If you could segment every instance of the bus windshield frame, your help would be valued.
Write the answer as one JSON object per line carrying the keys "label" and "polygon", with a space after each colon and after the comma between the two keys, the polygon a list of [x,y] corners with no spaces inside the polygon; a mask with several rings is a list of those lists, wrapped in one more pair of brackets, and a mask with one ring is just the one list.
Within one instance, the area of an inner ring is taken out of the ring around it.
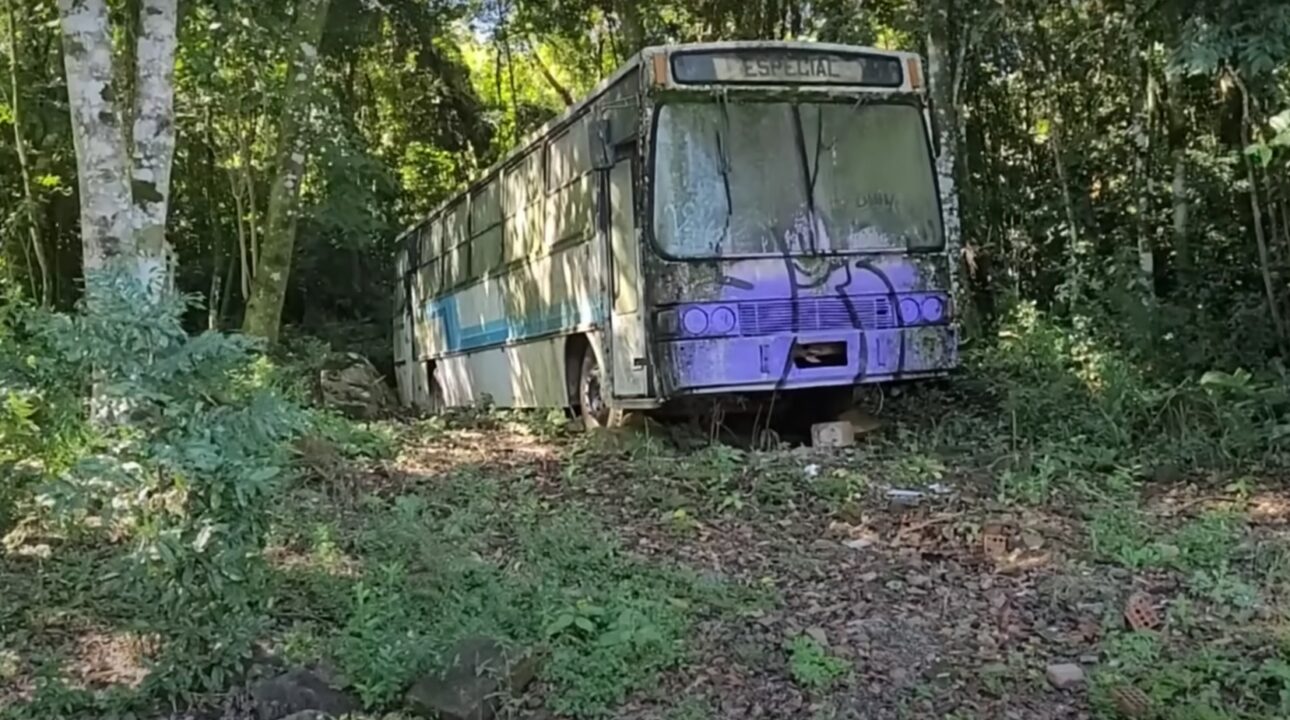
{"label": "bus windshield frame", "polygon": [[[654,251],[666,259],[680,261],[811,255],[940,252],[945,246],[943,214],[933,149],[921,102],[914,97],[859,94],[840,99],[835,95],[814,97],[805,93],[784,97],[724,95],[673,96],[653,106],[648,154],[649,191],[645,217]],[[888,136],[893,134],[908,161],[902,189],[888,185],[892,170]],[[868,177],[854,175],[864,157],[838,160],[839,150],[846,153],[846,141],[860,143],[853,150],[871,153],[881,172]],[[696,109],[685,122],[671,122],[685,137],[667,137],[669,117],[679,107]],[[688,155],[668,178],[660,175],[678,148]],[[748,137],[732,139],[731,129],[751,121]],[[717,240],[677,241],[679,232]],[[864,120],[881,128],[882,136],[871,133]],[[671,224],[665,223],[664,213],[671,213]],[[692,216],[677,219],[688,209]],[[775,212],[791,206],[792,212]]]}

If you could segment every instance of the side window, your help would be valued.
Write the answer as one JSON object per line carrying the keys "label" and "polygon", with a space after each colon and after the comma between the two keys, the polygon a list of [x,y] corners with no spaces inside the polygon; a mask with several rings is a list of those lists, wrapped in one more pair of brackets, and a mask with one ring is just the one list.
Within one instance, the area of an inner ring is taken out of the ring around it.
{"label": "side window", "polygon": [[442,218],[437,218],[428,224],[428,245],[431,251],[422,257],[437,257],[443,254],[444,246],[444,229]]}
{"label": "side window", "polygon": [[495,177],[472,195],[470,206],[471,255],[470,275],[471,279],[477,279],[501,266],[503,259],[503,238],[501,196],[502,182],[500,177]]}
{"label": "side window", "polygon": [[588,118],[584,116],[571,124],[565,131],[550,142],[547,153],[547,195],[545,213],[545,241],[548,247],[562,242],[586,239],[594,226],[592,215],[594,211],[593,192],[594,188],[589,173],[591,167],[588,140]]}
{"label": "side window", "polygon": [[587,116],[583,116],[571,124],[563,133],[552,140],[548,146],[547,179],[547,192],[553,192],[565,186],[588,171],[590,167],[590,150],[588,146],[588,127]]}
{"label": "side window", "polygon": [[443,285],[445,290],[462,284],[468,280],[469,239],[467,229],[468,221],[466,204],[464,200],[445,212],[443,218],[444,228],[443,232],[444,252],[442,257],[445,264]]}
{"label": "side window", "polygon": [[395,265],[395,269],[397,281],[394,285],[393,290],[393,304],[396,313],[406,310],[406,289],[405,285],[408,262],[406,250],[399,250],[396,256]]}
{"label": "side window", "polygon": [[418,255],[422,261],[429,259],[437,254],[437,250],[433,245],[433,241],[431,229],[435,223],[427,222],[420,227],[416,232],[417,243],[418,245],[417,251]]}
{"label": "side window", "polygon": [[432,258],[423,264],[419,270],[419,280],[422,290],[419,297],[423,300],[435,297],[442,291],[442,279],[440,273],[440,258]]}
{"label": "side window", "polygon": [[542,149],[535,149],[505,170],[503,178],[503,208],[506,219],[504,237],[506,258],[510,260],[526,256],[539,250],[543,241],[544,192],[543,163],[544,153]]}

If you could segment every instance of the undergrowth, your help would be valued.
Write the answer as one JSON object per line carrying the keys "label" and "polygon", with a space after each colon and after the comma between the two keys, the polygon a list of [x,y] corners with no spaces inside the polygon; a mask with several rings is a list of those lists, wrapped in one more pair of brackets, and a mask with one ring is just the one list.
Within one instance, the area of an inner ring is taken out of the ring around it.
{"label": "undergrowth", "polygon": [[609,533],[578,507],[544,508],[524,479],[487,477],[464,468],[443,485],[388,499],[369,498],[340,526],[324,500],[296,504],[312,511],[282,516],[279,541],[285,553],[301,556],[280,573],[283,616],[323,616],[306,630],[313,638],[303,642],[301,628],[294,625],[292,642],[323,650],[334,659],[370,708],[389,705],[420,674],[444,666],[444,652],[464,636],[482,634],[543,655],[539,673],[552,689],[548,705],[557,712],[579,717],[604,716],[630,692],[648,685],[659,672],[684,658],[687,629],[697,615],[744,601],[742,593],[706,582],[689,573],[645,564],[626,556]]}
{"label": "undergrowth", "polygon": [[1244,468],[1285,468],[1290,437],[1290,395],[1284,371],[1277,365],[1254,369],[1212,369],[1205,372],[1164,374],[1138,349],[1123,347],[1106,328],[1110,320],[1058,322],[1027,305],[1020,305],[1001,326],[998,340],[973,353],[964,384],[990,399],[987,408],[975,410],[1008,460],[1001,464],[997,488],[1001,500],[1042,503],[1057,494],[1098,501],[1129,498],[1142,478],[1173,478],[1187,471],[1230,472]]}
{"label": "undergrowth", "polygon": [[821,691],[829,688],[845,676],[851,668],[851,664],[845,660],[831,656],[825,647],[808,635],[799,635],[787,643],[789,671],[794,681],[807,690]]}
{"label": "undergrowth", "polygon": [[[684,453],[651,432],[577,435],[561,411],[541,416],[482,408],[461,409],[403,427],[358,423],[308,406],[314,354],[306,341],[275,360],[242,339],[209,334],[190,339],[179,324],[183,305],[151,307],[136,290],[117,283],[73,316],[54,316],[19,307],[0,308],[0,472],[0,528],[6,539],[0,582],[15,589],[0,607],[0,682],[22,678],[27,700],[2,711],[17,718],[141,713],[172,703],[198,702],[242,681],[255,642],[264,640],[291,662],[332,661],[370,710],[389,709],[418,676],[444,668],[447,650],[465,636],[482,635],[538,655],[549,709],[573,717],[600,717],[686,659],[695,621],[757,601],[756,594],[632,557],[590,513],[568,497],[551,505],[529,472],[461,465],[443,475],[341,491],[323,472],[297,477],[303,440],[374,468],[395,457],[407,437],[517,429],[536,439],[567,441],[561,480],[572,494],[601,492],[608,478],[656,516],[660,529],[696,537],[705,524],[820,512],[845,519],[862,514],[866,497],[895,490],[936,495],[968,473],[987,477],[998,500],[1036,504],[1069,499],[1092,514],[1086,528],[1094,559],[1141,573],[1173,573],[1185,594],[1169,607],[1171,630],[1212,639],[1212,617],[1228,623],[1256,622],[1270,611],[1268,587],[1286,587],[1286,555],[1258,551],[1242,518],[1232,510],[1208,511],[1161,528],[1138,504],[1144,482],[1186,473],[1232,473],[1284,468],[1287,436],[1285,380],[1274,367],[1161,377],[1086,321],[1063,325],[1022,307],[942,401],[966,400],[952,412],[893,427],[834,457],[713,445]],[[1284,647],[1242,635],[1234,647],[1209,648],[1110,628],[1106,664],[1094,677],[1094,696],[1106,708],[1111,687],[1131,683],[1198,719],[1284,715],[1290,691]],[[129,639],[144,670],[137,687],[79,685],[68,669],[77,648],[48,639],[79,635]],[[786,645],[788,674],[805,690],[822,693],[844,679],[848,666],[808,636]],[[94,388],[129,421],[93,424],[84,399]],[[910,408],[937,391],[910,392]]]}

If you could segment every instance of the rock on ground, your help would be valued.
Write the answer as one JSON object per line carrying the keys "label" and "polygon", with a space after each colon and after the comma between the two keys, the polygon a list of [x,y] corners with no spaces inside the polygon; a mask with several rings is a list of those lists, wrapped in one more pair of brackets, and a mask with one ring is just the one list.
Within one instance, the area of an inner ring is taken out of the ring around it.
{"label": "rock on ground", "polygon": [[1072,663],[1050,664],[1046,669],[1046,676],[1051,685],[1059,689],[1069,689],[1083,684],[1085,677],[1084,669],[1077,664]]}
{"label": "rock on ground", "polygon": [[260,720],[282,720],[289,717],[304,720],[304,717],[296,718],[298,714],[308,711],[315,711],[324,715],[339,716],[361,710],[361,703],[354,697],[329,685],[322,677],[306,669],[293,669],[255,684],[250,691],[254,704],[256,717]]}
{"label": "rock on ground", "polygon": [[386,416],[395,406],[394,396],[384,378],[366,358],[353,352],[337,356],[331,368],[320,371],[319,384],[323,404],[336,410],[354,419],[371,420]]}
{"label": "rock on ground", "polygon": [[424,676],[414,684],[405,697],[405,703],[409,710],[422,717],[444,720],[491,720],[506,696],[519,693],[535,677],[536,659],[531,656],[518,657],[509,653],[496,642],[485,637],[471,637],[460,641],[449,655],[450,666],[443,673]]}

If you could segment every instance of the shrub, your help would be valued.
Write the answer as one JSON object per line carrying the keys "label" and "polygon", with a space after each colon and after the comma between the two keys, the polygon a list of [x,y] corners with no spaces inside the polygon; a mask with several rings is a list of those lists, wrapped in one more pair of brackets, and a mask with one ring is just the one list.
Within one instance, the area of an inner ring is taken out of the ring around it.
{"label": "shrub", "polygon": [[[85,298],[75,316],[30,312],[24,322],[39,352],[26,375],[30,397],[55,399],[46,415],[74,414],[84,424],[83,402],[62,388],[95,389],[90,412],[98,418],[94,442],[68,463],[45,463],[39,497],[62,529],[85,533],[89,527],[105,527],[113,538],[129,540],[133,553],[121,591],[133,595],[148,629],[161,637],[160,652],[148,684],[170,696],[222,689],[242,668],[263,616],[266,594],[262,550],[267,526],[267,511],[286,462],[285,445],[306,419],[300,410],[257,380],[254,346],[250,339],[210,332],[190,338],[181,323],[190,301],[184,298],[151,299],[143,286],[128,274],[110,271],[88,278]],[[32,419],[24,404],[18,403],[12,417]]]}
{"label": "shrub", "polygon": [[1290,436],[1290,394],[1284,373],[1275,367],[1258,375],[1242,370],[1167,377],[1154,370],[1153,361],[1119,346],[1112,331],[1100,329],[1108,324],[1080,317],[1062,324],[1023,303],[1002,324],[998,341],[976,353],[978,375],[997,398],[1014,439],[1036,445],[1061,437],[1066,444],[1108,451],[1126,465],[1142,458],[1152,462],[1199,463],[1207,466],[1279,462]]}

